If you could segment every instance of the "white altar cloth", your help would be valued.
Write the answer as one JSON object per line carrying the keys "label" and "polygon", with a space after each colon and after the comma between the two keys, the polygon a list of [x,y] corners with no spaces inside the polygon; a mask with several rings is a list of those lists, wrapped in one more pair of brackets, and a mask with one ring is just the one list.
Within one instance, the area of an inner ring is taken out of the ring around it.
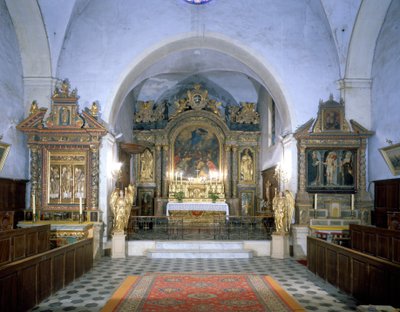
{"label": "white altar cloth", "polygon": [[170,202],[168,203],[167,204],[166,211],[166,215],[169,216],[169,211],[173,210],[174,211],[180,210],[181,211],[225,211],[227,217],[228,215],[229,217],[229,206],[225,203],[210,203],[190,202],[186,202],[178,203],[174,202]]}

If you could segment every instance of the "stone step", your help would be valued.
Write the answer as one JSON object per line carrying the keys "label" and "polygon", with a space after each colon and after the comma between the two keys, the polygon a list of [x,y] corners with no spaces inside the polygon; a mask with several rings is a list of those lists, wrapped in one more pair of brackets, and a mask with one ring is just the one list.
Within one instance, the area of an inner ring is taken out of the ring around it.
{"label": "stone step", "polygon": [[243,250],[244,243],[240,241],[156,241],[155,246],[156,250],[166,249],[171,250],[169,249],[178,250],[189,250],[187,249],[194,250]]}
{"label": "stone step", "polygon": [[195,258],[214,258],[229,259],[227,258],[236,259],[248,259],[253,257],[253,252],[249,250],[236,250],[238,249],[232,250],[224,249],[226,250],[206,249],[185,249],[187,250],[179,249],[161,249],[159,250],[156,249],[152,250],[148,250],[146,254],[148,258],[153,258],[151,259],[160,258],[184,258],[188,259]]}

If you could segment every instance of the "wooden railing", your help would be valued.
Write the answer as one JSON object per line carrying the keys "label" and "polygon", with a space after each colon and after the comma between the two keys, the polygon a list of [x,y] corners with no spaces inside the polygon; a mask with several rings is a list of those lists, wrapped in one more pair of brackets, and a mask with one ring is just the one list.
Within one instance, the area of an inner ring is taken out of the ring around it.
{"label": "wooden railing", "polygon": [[329,243],[323,240],[309,236],[307,239],[307,260],[309,270],[343,291],[353,296],[363,304],[391,305],[396,307],[400,306],[400,298],[399,294],[400,284],[400,265],[347,248],[335,244]]}
{"label": "wooden railing", "polygon": [[399,264],[400,264],[400,231],[386,229],[372,226],[350,224],[351,248],[358,251]]}
{"label": "wooden railing", "polygon": [[50,249],[50,225],[43,225],[29,228],[8,230],[0,232],[0,266],[5,265],[5,264],[44,252]]}
{"label": "wooden railing", "polygon": [[93,239],[90,238],[68,245],[44,252],[0,267],[0,309],[6,311],[26,311],[32,308],[53,293],[62,288],[91,269],[93,265]]}

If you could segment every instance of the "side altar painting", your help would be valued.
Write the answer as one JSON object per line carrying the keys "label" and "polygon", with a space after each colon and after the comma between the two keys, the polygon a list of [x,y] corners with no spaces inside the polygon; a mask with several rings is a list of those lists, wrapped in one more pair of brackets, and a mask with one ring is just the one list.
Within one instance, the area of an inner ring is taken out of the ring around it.
{"label": "side altar painting", "polygon": [[176,178],[180,178],[181,175],[187,178],[194,178],[207,179],[219,172],[220,162],[220,145],[218,139],[214,133],[202,127],[190,126],[181,131],[177,137],[174,144],[174,165]]}
{"label": "side altar painting", "polygon": [[329,191],[354,191],[355,185],[356,161],[356,150],[350,149],[313,149],[311,148],[306,150],[307,160],[307,187],[309,191],[316,191],[320,192]]}

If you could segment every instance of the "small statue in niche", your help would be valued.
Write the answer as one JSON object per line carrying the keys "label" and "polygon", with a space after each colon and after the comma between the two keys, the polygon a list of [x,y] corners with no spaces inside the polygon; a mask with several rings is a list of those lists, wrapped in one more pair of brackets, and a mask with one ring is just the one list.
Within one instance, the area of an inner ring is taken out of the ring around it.
{"label": "small statue in niche", "polygon": [[152,180],[153,178],[153,156],[149,149],[147,149],[141,154],[140,159],[140,174],[141,180]]}
{"label": "small statue in niche", "polygon": [[99,108],[96,102],[93,102],[91,108],[90,107],[90,112],[92,116],[97,117],[99,113]]}
{"label": "small statue in niche", "polygon": [[136,193],[136,189],[133,185],[129,185],[129,186],[125,188],[125,195],[123,190],[116,188],[111,195],[110,200],[110,205],[111,211],[114,217],[113,227],[112,232],[115,233],[124,233],[124,232],[128,225],[131,210],[135,197]]}
{"label": "small statue in niche", "polygon": [[252,157],[249,152],[249,149],[245,149],[241,159],[241,171],[240,169],[241,176],[241,180],[244,181],[252,181],[253,179],[253,161]]}

